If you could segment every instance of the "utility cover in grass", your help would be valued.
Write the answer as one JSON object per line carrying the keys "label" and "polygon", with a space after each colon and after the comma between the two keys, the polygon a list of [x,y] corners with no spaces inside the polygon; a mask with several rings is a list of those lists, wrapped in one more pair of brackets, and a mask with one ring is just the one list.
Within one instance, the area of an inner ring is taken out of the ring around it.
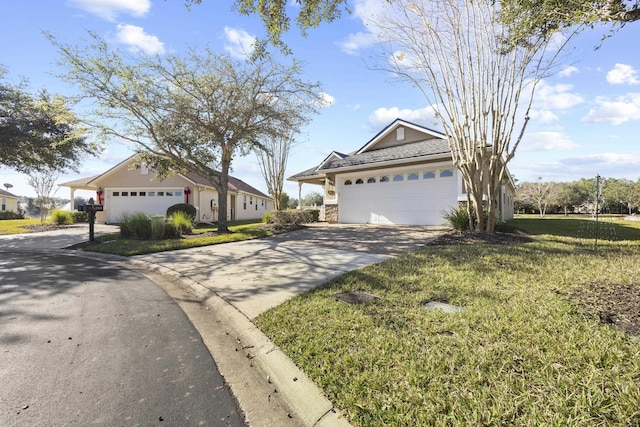
{"label": "utility cover in grass", "polygon": [[438,301],[431,301],[424,305],[424,308],[428,310],[434,310],[438,309],[446,313],[454,313],[467,311],[465,307],[461,307]]}
{"label": "utility cover in grass", "polygon": [[342,301],[349,304],[361,304],[380,298],[372,294],[362,291],[355,291],[351,292],[336,294],[334,296],[337,300]]}

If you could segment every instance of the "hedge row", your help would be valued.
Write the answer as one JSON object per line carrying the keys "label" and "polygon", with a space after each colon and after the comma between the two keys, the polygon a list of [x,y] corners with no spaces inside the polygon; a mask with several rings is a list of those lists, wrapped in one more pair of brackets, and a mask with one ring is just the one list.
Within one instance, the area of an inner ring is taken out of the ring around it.
{"label": "hedge row", "polygon": [[264,214],[263,221],[267,223],[281,225],[300,225],[306,223],[318,222],[320,211],[318,210],[287,210],[285,211],[274,211]]}

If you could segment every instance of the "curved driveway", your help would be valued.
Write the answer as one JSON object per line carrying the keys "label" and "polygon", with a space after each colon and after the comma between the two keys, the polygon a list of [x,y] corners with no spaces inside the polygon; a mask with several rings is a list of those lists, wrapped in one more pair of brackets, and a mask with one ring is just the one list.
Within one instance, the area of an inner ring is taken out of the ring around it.
{"label": "curved driveway", "polygon": [[138,256],[132,258],[143,262],[161,265],[198,282],[215,292],[251,319],[270,308],[278,305],[290,298],[342,273],[369,265],[420,247],[445,232],[448,228],[438,227],[353,225],[319,223],[310,225],[303,229],[289,232],[268,238]]}

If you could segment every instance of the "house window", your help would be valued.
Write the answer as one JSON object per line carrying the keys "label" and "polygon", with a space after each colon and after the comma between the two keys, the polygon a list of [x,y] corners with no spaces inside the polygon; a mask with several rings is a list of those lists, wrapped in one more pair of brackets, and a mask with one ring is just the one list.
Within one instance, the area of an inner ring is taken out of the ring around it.
{"label": "house window", "polygon": [[164,191],[158,191],[157,194],[157,196],[162,197],[160,196],[164,196]]}
{"label": "house window", "polygon": [[140,191],[139,194],[140,197],[142,197],[146,196],[146,192],[144,191]]}
{"label": "house window", "polygon": [[182,195],[182,191],[175,191],[174,194],[174,196],[179,197],[183,196]]}
{"label": "house window", "polygon": [[120,196],[120,192],[116,191],[113,191],[113,195],[114,197],[118,197]]}
{"label": "house window", "polygon": [[346,180],[345,183],[345,185],[352,185],[352,181],[350,180]]}
{"label": "house window", "polygon": [[166,194],[166,196],[171,197],[173,197],[174,193],[171,191],[167,191]]}
{"label": "house window", "polygon": [[256,212],[258,209],[258,205],[256,202],[255,207]]}
{"label": "house window", "polygon": [[6,211],[6,198],[2,198],[1,203],[1,211]]}
{"label": "house window", "polygon": [[452,177],[453,175],[453,174],[452,170],[448,169],[446,170],[442,170],[440,173],[440,177]]}
{"label": "house window", "polygon": [[404,180],[404,176],[401,174],[396,174],[398,175],[394,175],[393,180],[395,182],[403,181]]}
{"label": "house window", "polygon": [[435,178],[435,173],[431,171],[427,172],[425,172],[423,176],[423,179],[431,179]]}
{"label": "house window", "polygon": [[360,178],[356,180],[355,184],[362,184],[365,182]]}
{"label": "house window", "polygon": [[135,197],[137,196],[137,192],[133,191],[131,193],[130,191],[130,195],[131,197]]}
{"label": "house window", "polygon": [[389,182],[389,177],[387,176],[382,176],[379,181],[380,182]]}
{"label": "house window", "polygon": [[155,192],[151,191],[147,193],[147,196],[152,197],[156,195]]}
{"label": "house window", "polygon": [[249,204],[252,205],[253,203],[253,198],[251,195]]}
{"label": "house window", "polygon": [[243,197],[243,209],[246,210],[247,208],[247,197],[245,194]]}
{"label": "house window", "polygon": [[409,180],[417,180],[419,179],[419,175],[416,173],[410,173],[407,178]]}
{"label": "house window", "polygon": [[376,183],[376,179],[373,177],[371,177],[367,179],[367,183]]}

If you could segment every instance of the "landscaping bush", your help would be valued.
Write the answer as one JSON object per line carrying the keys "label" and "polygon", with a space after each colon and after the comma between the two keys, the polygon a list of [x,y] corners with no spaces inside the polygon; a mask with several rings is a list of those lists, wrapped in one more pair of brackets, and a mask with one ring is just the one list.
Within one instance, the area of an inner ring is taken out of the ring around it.
{"label": "landscaping bush", "polygon": [[[455,208],[450,208],[449,211],[442,211],[443,217],[449,226],[458,231],[464,231],[469,230],[469,216],[467,211],[467,207],[466,203],[461,203]],[[483,214],[485,225],[488,220],[488,213],[486,209],[483,210]],[[472,213],[474,210],[473,205],[471,209]]]}
{"label": "landscaping bush", "polygon": [[262,222],[265,223],[273,223],[272,216],[273,212],[271,211],[267,212],[262,215]]}
{"label": "landscaping bush", "polygon": [[81,223],[88,222],[88,213],[83,211],[75,211],[73,212],[72,212],[74,223]]}
{"label": "landscaping bush", "polygon": [[25,217],[24,212],[4,211],[5,212],[0,212],[0,220],[8,220],[21,219],[25,219]]}
{"label": "landscaping bush", "polygon": [[162,216],[154,216],[151,220],[151,238],[154,240],[160,240],[165,238],[166,232],[166,227],[165,218]]}
{"label": "landscaping bush", "polygon": [[[192,222],[193,218],[187,213],[179,210],[174,212],[171,216],[169,216],[168,226],[175,228],[175,235],[191,234],[193,225]],[[174,234],[173,229],[166,234]]]}
{"label": "landscaping bush", "polygon": [[54,224],[63,225],[69,225],[74,223],[74,217],[70,211],[60,210],[53,210],[51,213],[51,220]]}
{"label": "landscaping bush", "polygon": [[184,203],[180,203],[171,206],[167,209],[166,216],[167,218],[171,218],[174,213],[178,212],[182,212],[186,214],[193,222],[196,216],[196,208],[192,205]]}
{"label": "landscaping bush", "polygon": [[273,211],[266,214],[263,217],[268,223],[287,226],[296,225],[300,225],[304,223],[318,222],[319,218],[319,210],[288,210],[284,211]]}
{"label": "landscaping bush", "polygon": [[120,226],[120,234],[122,238],[146,239],[150,239],[152,235],[152,222],[150,217],[143,213],[137,213],[133,214],[126,214],[122,216]]}

